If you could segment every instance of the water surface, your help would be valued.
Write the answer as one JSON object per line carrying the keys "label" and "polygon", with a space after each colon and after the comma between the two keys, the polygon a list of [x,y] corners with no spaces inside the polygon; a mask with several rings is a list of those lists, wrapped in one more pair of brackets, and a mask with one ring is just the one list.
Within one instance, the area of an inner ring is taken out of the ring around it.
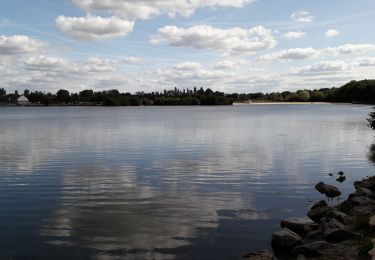
{"label": "water surface", "polygon": [[[372,107],[348,105],[271,105],[267,106],[201,107],[132,107],[118,108],[92,107],[0,108],[0,259],[237,259],[242,253],[270,247],[270,236],[278,227],[280,219],[295,216],[304,216],[313,200],[322,198],[312,187],[319,181],[335,184],[343,190],[343,199],[353,190],[351,182],[374,173],[374,168],[367,158],[368,149],[373,140],[373,133],[367,128],[365,118]],[[342,170],[347,173],[347,181],[340,185],[327,174]]]}

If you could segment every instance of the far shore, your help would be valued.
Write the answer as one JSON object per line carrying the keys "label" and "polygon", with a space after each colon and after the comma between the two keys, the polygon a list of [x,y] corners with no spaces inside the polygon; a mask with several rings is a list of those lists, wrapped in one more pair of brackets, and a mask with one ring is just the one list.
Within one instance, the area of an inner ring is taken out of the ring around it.
{"label": "far shore", "polygon": [[[369,104],[351,103],[326,102],[278,102],[256,101],[248,102],[235,102],[231,105],[236,106],[250,106],[263,105],[261,106],[270,105],[357,105],[355,104],[362,105],[367,105]],[[90,103],[72,104],[47,104],[49,105],[43,104],[35,104],[31,103],[27,104],[14,104],[0,103],[0,107],[56,107],[90,107],[107,106],[99,103],[94,103],[88,104]],[[183,105],[162,105],[165,106],[185,106]],[[192,106],[208,106],[206,105],[189,105]],[[216,106],[229,106],[227,105],[213,105]],[[160,105],[148,105],[151,106],[162,106]],[[137,105],[140,106],[146,106],[144,105]]]}
{"label": "far shore", "polygon": [[324,105],[344,104],[352,104],[350,103],[341,103],[323,102],[269,102],[263,101],[265,102],[237,102],[233,103],[234,106],[249,105]]}

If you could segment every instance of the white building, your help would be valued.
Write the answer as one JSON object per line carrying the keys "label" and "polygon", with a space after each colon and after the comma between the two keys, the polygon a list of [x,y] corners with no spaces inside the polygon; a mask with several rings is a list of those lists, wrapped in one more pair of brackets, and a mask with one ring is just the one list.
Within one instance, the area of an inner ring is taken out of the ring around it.
{"label": "white building", "polygon": [[28,98],[23,95],[21,96],[17,99],[18,104],[21,105],[28,105],[29,103],[29,102]]}

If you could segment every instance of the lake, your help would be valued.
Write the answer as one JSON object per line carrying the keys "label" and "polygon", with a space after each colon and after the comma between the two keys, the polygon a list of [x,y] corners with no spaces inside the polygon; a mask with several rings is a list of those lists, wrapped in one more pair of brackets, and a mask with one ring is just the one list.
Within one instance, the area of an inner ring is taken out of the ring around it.
{"label": "lake", "polygon": [[[322,181],[338,186],[343,192],[343,199],[353,190],[352,182],[374,173],[374,166],[367,158],[369,147],[374,141],[374,135],[366,124],[367,114],[372,110],[371,106],[349,105],[254,105],[218,107],[121,107],[117,108],[97,107],[0,107],[0,259],[238,259],[241,254],[260,249],[270,249],[271,233],[278,229],[280,219],[305,215],[313,201],[323,198],[313,187],[317,182]],[[347,181],[341,184],[327,174],[342,171],[346,173]],[[330,203],[339,203],[337,198]]]}

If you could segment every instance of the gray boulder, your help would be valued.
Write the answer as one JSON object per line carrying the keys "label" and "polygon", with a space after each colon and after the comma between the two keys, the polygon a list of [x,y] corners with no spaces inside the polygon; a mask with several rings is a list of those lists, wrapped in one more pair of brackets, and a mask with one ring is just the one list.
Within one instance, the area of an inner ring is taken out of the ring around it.
{"label": "gray boulder", "polygon": [[266,250],[261,250],[259,251],[258,251],[244,255],[239,259],[241,260],[272,260],[273,258],[273,254]]}
{"label": "gray boulder", "polygon": [[283,255],[287,255],[291,253],[292,249],[297,246],[301,245],[302,241],[302,237],[297,234],[294,232],[286,228],[284,228],[280,230],[273,233],[271,242],[274,253],[279,257]]}
{"label": "gray boulder", "polygon": [[314,242],[296,247],[293,249],[292,254],[294,256],[303,255],[307,257],[319,257],[323,255],[327,250],[331,250],[335,247],[333,245],[327,242],[323,241],[316,241],[318,242]]}
{"label": "gray boulder", "polygon": [[321,225],[323,229],[323,231],[331,229],[345,229],[345,225],[336,219],[334,218],[329,219],[325,218],[322,219],[322,223]]}
{"label": "gray boulder", "polygon": [[322,194],[326,194],[325,195],[330,198],[336,197],[341,195],[341,193],[338,188],[337,188],[334,186],[326,184],[323,182],[319,182],[314,188]]}
{"label": "gray boulder", "polygon": [[319,225],[315,223],[310,219],[307,217],[303,217],[301,218],[291,218],[284,220],[282,220],[280,224],[282,228],[286,228],[292,231],[301,236],[305,236],[308,233],[314,230],[318,229]]}
{"label": "gray boulder", "polygon": [[327,206],[328,206],[327,202],[325,200],[321,200],[321,201],[314,203],[312,207],[310,208],[313,209],[318,207]]}
{"label": "gray boulder", "polygon": [[329,212],[328,211],[327,217],[336,219],[337,220],[341,222],[345,222],[344,221],[347,215],[344,213],[337,210],[333,210]]}
{"label": "gray boulder", "polygon": [[343,183],[346,179],[346,177],[344,176],[340,176],[335,180],[341,183]]}
{"label": "gray boulder", "polygon": [[343,229],[327,229],[329,230],[325,230],[324,234],[325,238],[326,241],[332,243],[339,243],[348,240],[357,239],[361,237],[357,234],[351,231]]}
{"label": "gray boulder", "polygon": [[330,212],[334,209],[332,208],[327,206],[323,206],[321,207],[317,207],[310,210],[307,215],[308,215],[309,218],[318,223],[320,223],[320,221],[322,218],[327,216],[329,212]]}
{"label": "gray boulder", "polygon": [[354,183],[355,188],[357,186],[371,190],[371,191],[375,191],[375,179],[366,179],[368,180],[356,181]]}
{"label": "gray boulder", "polygon": [[366,196],[370,196],[372,195],[372,191],[369,189],[361,187],[357,185],[357,187],[355,184],[356,191],[361,195]]}
{"label": "gray boulder", "polygon": [[358,206],[364,204],[368,201],[366,197],[362,196],[357,196],[359,195],[354,194],[354,196],[350,196],[353,195],[352,193],[349,197],[349,200],[353,205]]}
{"label": "gray boulder", "polygon": [[303,240],[302,243],[303,245],[312,243],[313,242],[321,241],[324,240],[324,236],[322,230],[316,230],[318,231],[313,231],[307,234]]}

